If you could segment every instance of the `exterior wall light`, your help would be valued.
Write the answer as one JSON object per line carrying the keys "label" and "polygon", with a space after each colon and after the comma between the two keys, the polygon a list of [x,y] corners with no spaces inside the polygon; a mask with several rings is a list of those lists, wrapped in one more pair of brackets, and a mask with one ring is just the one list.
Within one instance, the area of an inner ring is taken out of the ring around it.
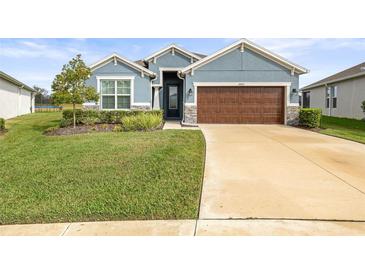
{"label": "exterior wall light", "polygon": [[191,96],[193,92],[191,88],[188,90],[188,95]]}

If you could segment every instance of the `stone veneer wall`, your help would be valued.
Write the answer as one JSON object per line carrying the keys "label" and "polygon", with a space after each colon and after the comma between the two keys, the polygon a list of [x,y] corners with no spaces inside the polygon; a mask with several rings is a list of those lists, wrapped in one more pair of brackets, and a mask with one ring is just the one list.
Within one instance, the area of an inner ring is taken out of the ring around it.
{"label": "stone veneer wall", "polygon": [[184,114],[184,123],[189,124],[196,124],[197,122],[197,106],[191,105],[185,105]]}
{"label": "stone veneer wall", "polygon": [[286,116],[287,120],[287,125],[298,125],[299,123],[299,113],[300,107],[298,106],[287,106],[287,112]]}

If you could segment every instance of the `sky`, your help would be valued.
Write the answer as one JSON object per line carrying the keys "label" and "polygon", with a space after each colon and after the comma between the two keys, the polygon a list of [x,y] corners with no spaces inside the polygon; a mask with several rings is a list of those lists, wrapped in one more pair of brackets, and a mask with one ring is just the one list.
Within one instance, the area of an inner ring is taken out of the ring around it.
{"label": "sky", "polygon": [[[20,39],[0,39],[0,70],[12,76],[30,86],[34,85],[51,90],[51,84],[56,74],[60,72],[63,65],[79,52],[87,65],[91,64],[115,52],[131,60],[141,59],[172,43],[191,51],[208,55],[238,40],[233,38],[211,39],[199,39],[195,38],[187,39],[175,38],[167,39],[129,39],[125,38],[117,39]],[[304,86],[340,71],[365,61],[365,39],[305,39],[289,38],[281,39],[247,38],[252,41],[284,57],[289,60],[310,70],[308,74],[300,76],[300,87]]]}

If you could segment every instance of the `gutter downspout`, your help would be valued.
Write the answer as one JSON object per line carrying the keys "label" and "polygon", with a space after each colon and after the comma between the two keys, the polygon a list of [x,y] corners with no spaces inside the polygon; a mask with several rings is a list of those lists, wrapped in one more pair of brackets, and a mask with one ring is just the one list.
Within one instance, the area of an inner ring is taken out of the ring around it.
{"label": "gutter downspout", "polygon": [[186,90],[186,84],[185,77],[183,77],[181,71],[178,71],[177,73],[177,77],[182,80],[183,80],[183,103],[182,101],[183,109],[183,116],[182,123],[185,123],[185,107],[186,93],[185,88]]}
{"label": "gutter downspout", "polygon": [[[328,97],[329,101],[328,108],[328,112],[329,116],[332,116],[331,107],[331,90],[329,90],[329,95]],[[327,101],[327,95],[328,85],[329,84],[325,83],[325,87],[326,103]]]}

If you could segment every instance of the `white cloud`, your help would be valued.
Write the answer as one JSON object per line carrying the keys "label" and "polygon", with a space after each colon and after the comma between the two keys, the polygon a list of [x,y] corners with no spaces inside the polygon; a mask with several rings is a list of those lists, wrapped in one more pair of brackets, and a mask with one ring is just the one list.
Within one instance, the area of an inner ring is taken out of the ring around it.
{"label": "white cloud", "polygon": [[60,45],[54,46],[42,43],[38,43],[31,41],[20,41],[11,45],[1,46],[0,56],[4,57],[17,58],[43,58],[55,60],[67,60],[79,53],[82,53],[82,51],[72,47],[67,47]]}

